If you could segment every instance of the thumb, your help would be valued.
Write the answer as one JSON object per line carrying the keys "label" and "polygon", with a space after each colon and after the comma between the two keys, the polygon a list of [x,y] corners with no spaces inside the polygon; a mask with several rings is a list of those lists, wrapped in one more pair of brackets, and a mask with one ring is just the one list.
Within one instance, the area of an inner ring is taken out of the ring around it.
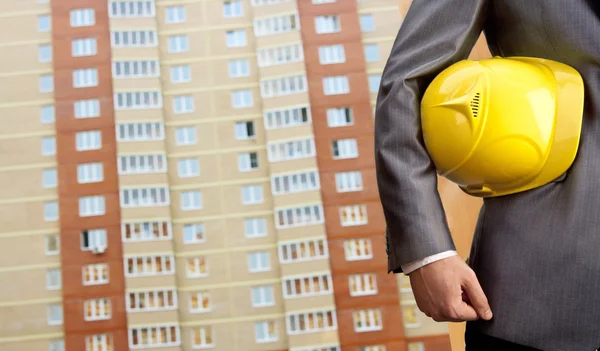
{"label": "thumb", "polygon": [[472,276],[464,281],[463,287],[468,298],[468,299],[480,318],[486,320],[490,320],[493,315],[487,299],[480,285],[478,280],[473,273]]}

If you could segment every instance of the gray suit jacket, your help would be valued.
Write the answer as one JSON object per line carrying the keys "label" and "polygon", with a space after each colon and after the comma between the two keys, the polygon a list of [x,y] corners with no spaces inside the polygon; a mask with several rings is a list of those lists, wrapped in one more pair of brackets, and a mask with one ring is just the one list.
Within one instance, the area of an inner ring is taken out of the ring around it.
{"label": "gray suit jacket", "polygon": [[485,200],[479,218],[469,263],[477,274],[494,312],[494,320],[469,323],[468,327],[505,340],[545,350],[596,350],[600,342],[600,0],[414,0],[399,32],[383,74],[376,112],[375,151],[379,190],[387,224],[387,247],[390,271],[401,272],[400,265],[454,248],[437,188],[436,172],[422,142],[419,111],[420,100],[428,84],[438,73],[451,64],[467,57],[480,33],[484,31],[492,54],[502,56],[528,56],[552,59],[575,67],[583,76],[586,87],[586,104],[581,144],[575,163],[564,176],[543,187],[523,193]]}

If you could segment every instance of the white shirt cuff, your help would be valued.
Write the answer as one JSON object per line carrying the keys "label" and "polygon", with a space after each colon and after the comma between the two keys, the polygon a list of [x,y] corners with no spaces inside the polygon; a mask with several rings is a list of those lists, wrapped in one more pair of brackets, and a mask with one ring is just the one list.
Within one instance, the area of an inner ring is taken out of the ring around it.
{"label": "white shirt cuff", "polygon": [[440,260],[453,256],[457,256],[457,252],[453,250],[449,250],[430,256],[418,261],[414,261],[407,264],[401,266],[403,273],[406,275],[426,265],[434,262]]}

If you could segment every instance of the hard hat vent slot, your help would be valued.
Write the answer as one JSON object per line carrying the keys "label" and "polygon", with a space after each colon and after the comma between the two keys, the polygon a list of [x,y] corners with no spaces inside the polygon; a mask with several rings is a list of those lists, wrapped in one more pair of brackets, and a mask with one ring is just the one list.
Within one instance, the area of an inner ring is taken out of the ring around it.
{"label": "hard hat vent slot", "polygon": [[476,118],[478,117],[480,101],[480,94],[478,91],[473,98],[470,104],[471,109],[473,114],[473,117]]}

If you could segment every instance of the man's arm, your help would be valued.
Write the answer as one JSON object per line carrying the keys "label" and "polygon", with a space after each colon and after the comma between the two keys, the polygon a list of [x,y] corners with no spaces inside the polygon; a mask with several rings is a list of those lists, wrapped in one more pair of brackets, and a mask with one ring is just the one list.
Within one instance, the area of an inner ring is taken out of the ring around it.
{"label": "man's arm", "polygon": [[454,63],[467,58],[483,28],[488,0],[414,0],[399,31],[383,73],[377,103],[375,127],[375,155],[378,185],[387,225],[386,237],[388,248],[389,270],[397,273],[402,272],[402,266],[446,251],[455,251],[438,191],[436,170],[423,144],[420,120],[420,102],[426,88],[433,78],[444,69]]}

